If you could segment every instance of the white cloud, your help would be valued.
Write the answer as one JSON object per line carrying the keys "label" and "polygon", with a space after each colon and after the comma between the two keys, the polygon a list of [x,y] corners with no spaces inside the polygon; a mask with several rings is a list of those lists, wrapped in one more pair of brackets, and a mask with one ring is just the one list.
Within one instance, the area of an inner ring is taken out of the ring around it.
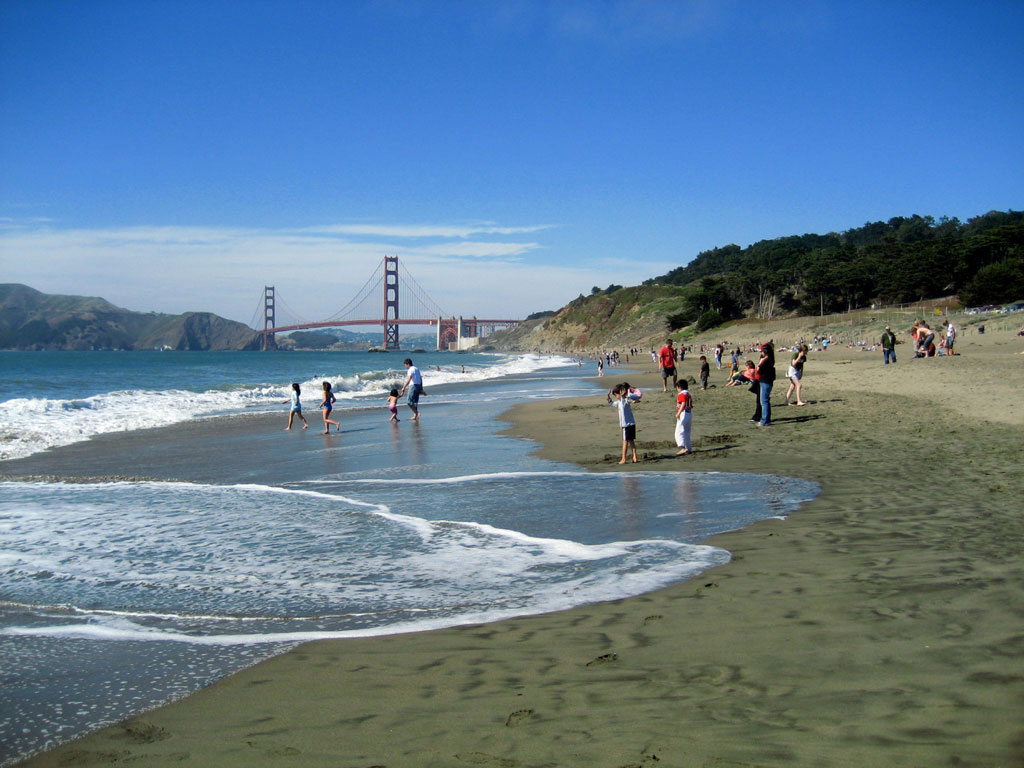
{"label": "white cloud", "polygon": [[461,258],[494,258],[505,259],[518,256],[543,247],[537,243],[509,243],[474,241],[448,243],[411,249],[413,253],[425,255],[451,256]]}
{"label": "white cloud", "polygon": [[44,217],[36,217],[25,219],[17,219],[10,217],[0,217],[0,229],[14,228],[17,227],[38,225],[45,223],[49,223],[54,220]]}
{"label": "white cloud", "polygon": [[[48,293],[100,296],[131,310],[173,312],[208,310],[247,323],[262,310],[263,286],[275,285],[282,307],[294,308],[298,320],[318,320],[333,316],[379,275],[383,255],[398,255],[403,269],[447,313],[466,316],[518,318],[540,309],[556,309],[592,286],[624,281],[615,263],[588,262],[577,266],[539,241],[517,242],[514,236],[546,230],[547,226],[506,227],[489,223],[470,226],[344,225],[282,230],[175,226],[60,229],[47,224],[0,229],[0,273],[4,282],[21,282]],[[410,282],[403,293],[403,310],[414,307],[415,287]],[[365,311],[376,313],[381,298],[371,295]]]}
{"label": "white cloud", "polygon": [[477,235],[512,235],[537,232],[545,229],[549,229],[551,225],[540,225],[524,227],[501,227],[489,223],[473,225],[404,225],[358,224],[335,225],[306,228],[300,231],[311,233],[348,235],[370,237],[423,238],[468,238]]}
{"label": "white cloud", "polygon": [[741,18],[741,7],[732,0],[605,0],[601,3],[590,0],[560,0],[554,3],[543,0],[502,0],[469,6],[483,29],[490,28],[527,34],[539,30],[558,40],[566,39],[600,45],[646,45],[666,43],[673,44],[720,33]]}

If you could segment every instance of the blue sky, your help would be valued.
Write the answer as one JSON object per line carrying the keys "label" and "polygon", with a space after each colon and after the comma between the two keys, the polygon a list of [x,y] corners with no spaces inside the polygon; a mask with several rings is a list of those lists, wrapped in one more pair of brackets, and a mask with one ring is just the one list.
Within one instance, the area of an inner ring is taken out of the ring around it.
{"label": "blue sky", "polygon": [[799,233],[838,231],[898,215],[969,216],[1024,207],[1024,2],[824,2],[662,0],[469,0],[326,2],[0,0],[0,282],[23,282],[46,292],[99,295],[127,308],[174,312],[203,309],[248,322],[268,283],[306,319],[323,319],[339,309],[363,286],[385,253],[394,254],[437,303],[452,314],[511,317],[560,306],[596,285],[635,284],[687,262],[703,249]]}

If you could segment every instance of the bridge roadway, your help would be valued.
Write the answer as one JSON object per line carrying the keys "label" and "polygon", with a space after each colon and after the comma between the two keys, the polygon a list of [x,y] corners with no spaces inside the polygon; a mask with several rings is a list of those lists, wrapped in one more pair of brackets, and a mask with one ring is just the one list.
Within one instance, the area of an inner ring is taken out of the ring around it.
{"label": "bridge roadway", "polygon": [[[400,319],[349,320],[313,322],[275,327],[266,329],[258,329],[258,334],[270,334],[290,331],[332,327],[353,326],[418,325],[436,326],[439,322],[437,318],[419,319]],[[509,320],[469,318],[463,318],[463,324],[468,325],[504,325],[519,324],[522,320]],[[456,323],[458,319],[452,318],[441,318],[441,322]]]}

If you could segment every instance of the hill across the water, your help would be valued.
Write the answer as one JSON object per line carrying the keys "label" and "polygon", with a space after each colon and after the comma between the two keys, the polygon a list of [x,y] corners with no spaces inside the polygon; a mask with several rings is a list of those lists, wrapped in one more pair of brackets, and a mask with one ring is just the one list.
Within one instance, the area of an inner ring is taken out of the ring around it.
{"label": "hill across the water", "polygon": [[130,350],[165,349],[182,350],[241,350],[258,348],[260,340],[253,330],[243,324],[206,312],[189,312],[177,315],[135,312],[118,307],[101,298],[46,294],[21,284],[0,284],[0,349],[29,350],[80,350],[103,349]]}

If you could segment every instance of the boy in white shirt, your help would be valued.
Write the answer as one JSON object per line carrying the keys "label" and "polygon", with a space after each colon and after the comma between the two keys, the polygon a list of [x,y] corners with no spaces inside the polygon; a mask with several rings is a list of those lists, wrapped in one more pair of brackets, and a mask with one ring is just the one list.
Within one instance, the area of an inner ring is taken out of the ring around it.
{"label": "boy in white shirt", "polygon": [[625,384],[618,384],[608,393],[608,399],[611,405],[617,408],[619,417],[619,424],[622,430],[623,439],[622,448],[622,455],[619,464],[626,464],[627,452],[631,450],[633,463],[638,463],[635,441],[636,431],[636,423],[629,402],[629,387]]}

